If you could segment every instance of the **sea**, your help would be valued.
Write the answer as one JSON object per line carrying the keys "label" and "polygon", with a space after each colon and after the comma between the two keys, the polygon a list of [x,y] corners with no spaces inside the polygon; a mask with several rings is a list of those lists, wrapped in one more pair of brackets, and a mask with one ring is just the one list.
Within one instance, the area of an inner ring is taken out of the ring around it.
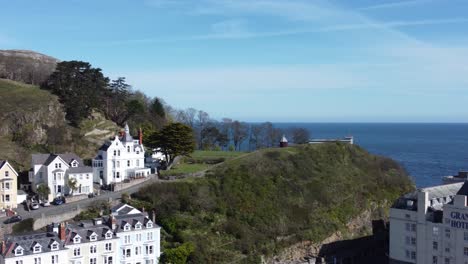
{"label": "sea", "polygon": [[389,157],[400,163],[412,177],[417,187],[426,187],[442,184],[441,176],[454,175],[461,170],[468,170],[468,124],[458,123],[454,124],[444,123],[274,123],[275,127],[286,129],[294,127],[302,127],[307,129],[310,133],[311,138],[342,138],[346,136],[353,136],[355,144],[359,145],[371,153]]}

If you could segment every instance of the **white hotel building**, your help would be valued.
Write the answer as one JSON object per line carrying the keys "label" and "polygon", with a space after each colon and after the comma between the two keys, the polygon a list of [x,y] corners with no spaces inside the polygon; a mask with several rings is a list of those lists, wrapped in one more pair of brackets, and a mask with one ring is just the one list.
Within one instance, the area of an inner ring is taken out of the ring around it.
{"label": "white hotel building", "polygon": [[437,186],[421,189],[403,196],[396,202],[390,210],[390,233],[389,256],[391,264],[404,264],[408,263],[427,264],[468,264],[468,209],[467,204],[468,182]]}
{"label": "white hotel building", "polygon": [[131,132],[127,124],[121,137],[116,136],[113,140],[107,142],[100,148],[97,156],[93,160],[94,182],[103,185],[108,185],[114,183],[120,183],[127,179],[142,177],[147,177],[151,174],[151,169],[145,167],[145,150],[143,144],[142,132],[140,130],[138,139],[134,139],[130,133]]}

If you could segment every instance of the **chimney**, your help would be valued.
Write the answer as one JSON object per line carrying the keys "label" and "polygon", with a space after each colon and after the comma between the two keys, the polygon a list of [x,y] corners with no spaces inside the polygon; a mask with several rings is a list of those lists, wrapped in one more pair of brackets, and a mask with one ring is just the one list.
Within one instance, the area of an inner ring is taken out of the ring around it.
{"label": "chimney", "polygon": [[152,222],[155,223],[156,223],[156,211],[154,209],[150,212],[152,212],[151,217]]}
{"label": "chimney", "polygon": [[65,224],[63,221],[61,224],[60,222],[59,231],[59,238],[61,241],[65,241],[66,239]]}
{"label": "chimney", "polygon": [[143,141],[143,137],[142,130],[143,129],[139,128],[139,136],[138,134],[139,138],[139,144],[141,145]]}
{"label": "chimney", "polygon": [[114,230],[117,228],[117,222],[114,216],[114,214],[113,216],[111,213],[110,218],[111,229]]}
{"label": "chimney", "polygon": [[0,251],[2,254],[6,253],[4,252],[6,247],[5,246],[5,241],[2,240],[1,243],[0,247],[1,247]]}

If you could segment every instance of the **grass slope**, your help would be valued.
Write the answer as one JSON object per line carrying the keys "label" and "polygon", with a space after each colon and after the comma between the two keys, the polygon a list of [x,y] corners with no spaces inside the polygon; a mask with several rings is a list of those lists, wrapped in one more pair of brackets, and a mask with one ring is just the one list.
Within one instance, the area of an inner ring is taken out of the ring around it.
{"label": "grass slope", "polygon": [[[413,189],[413,184],[399,165],[390,159],[371,155],[359,147],[341,144],[324,144],[280,149],[269,149],[256,152],[230,160],[215,168],[204,178],[179,182],[158,184],[145,187],[137,194],[137,198],[150,202],[156,208],[159,222],[167,233],[162,246],[169,248],[192,243],[196,248],[189,257],[190,263],[223,263],[235,261],[247,263],[260,262],[259,255],[271,255],[292,244],[302,240],[320,241],[338,230],[346,230],[346,223],[364,211],[379,205],[385,209],[401,194]],[[384,217],[385,213],[383,209],[376,217]]]}

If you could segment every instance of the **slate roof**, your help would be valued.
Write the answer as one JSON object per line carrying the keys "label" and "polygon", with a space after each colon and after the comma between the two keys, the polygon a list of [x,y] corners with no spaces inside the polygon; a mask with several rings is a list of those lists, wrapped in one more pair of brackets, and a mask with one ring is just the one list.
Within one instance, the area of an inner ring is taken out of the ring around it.
{"label": "slate roof", "polygon": [[2,166],[7,162],[4,160],[0,160],[0,168],[4,167]]}
{"label": "slate roof", "polygon": [[80,157],[73,153],[65,153],[61,154],[33,154],[32,157],[32,164],[35,165],[42,165],[40,164],[47,166],[54,160],[59,156],[62,159],[68,164],[70,164],[73,160],[77,160],[80,165],[83,164],[82,160]]}
{"label": "slate roof", "polygon": [[122,203],[119,204],[111,208],[111,212],[114,213],[118,212],[117,213],[118,215],[127,214],[133,210],[137,210],[137,209],[129,205]]}
{"label": "slate roof", "polygon": [[[59,245],[59,250],[66,250],[64,247],[64,243],[59,239],[57,234],[50,232],[42,232],[38,233],[34,233],[14,236],[12,235],[6,236],[5,240],[5,244],[6,250],[0,253],[4,258],[15,257],[15,249],[19,246],[23,247],[23,255],[39,254],[52,251],[51,249],[51,245],[55,240]],[[37,244],[41,245],[42,248],[40,253],[33,253],[33,246]]]}
{"label": "slate roof", "polygon": [[91,173],[93,172],[93,168],[88,166],[82,166],[80,167],[70,167],[68,171],[69,174],[80,173]]}
{"label": "slate roof", "polygon": [[141,229],[154,229],[152,228],[158,227],[157,226],[154,222],[152,227],[151,228],[147,228],[146,225],[149,221],[151,221],[146,214],[142,213],[137,213],[139,214],[125,214],[114,216],[116,220],[117,224],[116,229],[113,231],[117,233],[124,232],[124,227],[128,222],[131,226],[131,230],[135,230],[135,224],[139,222],[143,225]]}
{"label": "slate roof", "polygon": [[[109,147],[110,147],[112,143],[109,141],[106,142],[98,149],[102,151],[107,151]],[[102,157],[101,158],[102,160]]]}
{"label": "slate roof", "polygon": [[[66,234],[65,245],[74,244],[73,240],[76,235],[78,235],[81,237],[81,241],[79,244],[104,240],[110,240],[105,238],[105,234],[112,231],[110,227],[104,224],[95,225],[90,221],[84,221],[77,224],[71,224],[67,225],[66,230]],[[97,233],[97,239],[91,242],[90,237],[93,233]],[[117,239],[117,237],[113,235],[112,238]]]}
{"label": "slate roof", "polygon": [[[465,183],[453,183],[451,184],[441,185],[437,186],[422,188],[418,190],[404,195],[399,199],[396,202],[393,206],[395,208],[401,208],[410,209],[407,205],[407,201],[413,201],[414,206],[412,206],[411,210],[416,210],[417,196],[418,192],[427,192],[429,201],[436,201],[432,206],[436,208],[442,207],[437,204],[444,204],[452,202],[452,197],[462,192],[466,193],[463,195],[468,195],[468,186],[464,186]],[[441,198],[443,200],[437,200]]]}
{"label": "slate roof", "polygon": [[128,125],[129,124],[126,124],[124,129],[125,131],[125,133],[121,139],[122,142],[133,142],[134,139],[130,133],[130,131]]}

